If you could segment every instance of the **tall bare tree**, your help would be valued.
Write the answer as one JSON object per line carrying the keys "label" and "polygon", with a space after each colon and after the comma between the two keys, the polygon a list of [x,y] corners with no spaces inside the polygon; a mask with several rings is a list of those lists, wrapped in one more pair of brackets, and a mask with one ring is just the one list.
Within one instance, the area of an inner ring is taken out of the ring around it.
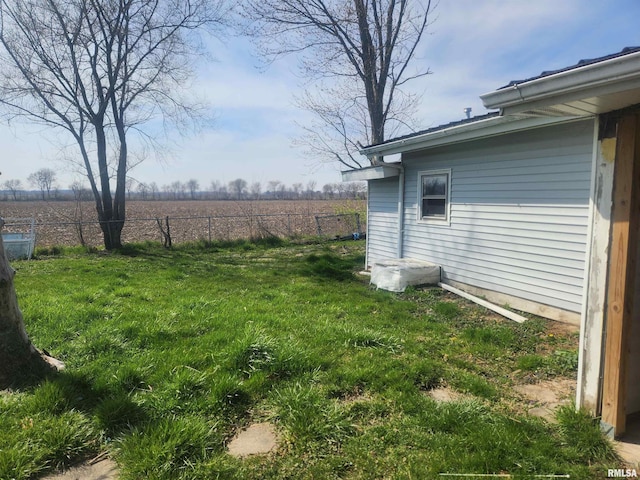
{"label": "tall bare tree", "polygon": [[199,189],[199,182],[195,179],[191,179],[187,181],[186,186],[189,192],[190,198],[191,200],[195,200]]}
{"label": "tall bare tree", "polygon": [[230,181],[228,185],[229,192],[233,195],[238,199],[242,199],[247,191],[248,185],[247,181],[241,178],[237,178],[237,179]]}
{"label": "tall bare tree", "polygon": [[4,182],[4,187],[8,190],[9,190],[15,202],[16,199],[17,200],[18,193],[22,187],[21,181],[18,179],[12,179]]}
{"label": "tall bare tree", "polygon": [[31,185],[39,188],[41,192],[42,198],[45,201],[45,191],[46,193],[46,198],[50,198],[50,193],[52,188],[53,188],[56,177],[56,173],[55,170],[48,168],[42,168],[33,173],[28,176],[28,180]]}
{"label": "tall bare tree", "polygon": [[0,102],[9,118],[23,118],[66,131],[77,143],[81,166],[87,175],[107,249],[121,247],[121,234],[125,221],[125,194],[131,133],[136,133],[145,139],[152,139],[156,132],[151,128],[141,128],[153,119],[182,119],[195,117],[196,106],[185,97],[185,86],[191,72],[191,63],[199,49],[195,32],[204,27],[221,26],[225,13],[223,0],[0,0],[0,58],[3,68],[0,78]]}
{"label": "tall bare tree", "polygon": [[312,150],[326,159],[335,160],[349,167],[361,167],[362,163],[357,152],[362,144],[378,144],[403,129],[412,129],[417,96],[402,90],[408,81],[431,73],[421,65],[416,69],[411,67],[430,21],[432,0],[246,0],[245,14],[254,21],[250,32],[261,39],[262,52],[271,60],[284,54],[301,53],[300,67],[303,75],[314,82],[315,88],[309,88],[299,103],[314,114],[317,122],[304,128],[308,134],[303,140]]}

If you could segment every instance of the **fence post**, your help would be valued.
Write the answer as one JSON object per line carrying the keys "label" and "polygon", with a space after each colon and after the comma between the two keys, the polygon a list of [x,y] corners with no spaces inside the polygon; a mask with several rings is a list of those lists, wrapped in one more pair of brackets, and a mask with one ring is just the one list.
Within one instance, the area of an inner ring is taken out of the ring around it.
{"label": "fence post", "polygon": [[363,233],[361,231],[360,216],[358,212],[356,212],[355,214],[356,218],[357,232],[359,234]]}
{"label": "fence post", "polygon": [[289,238],[292,238],[291,221],[291,216],[288,212],[287,216],[288,224],[288,234]]}
{"label": "fence post", "polygon": [[209,216],[208,219],[208,235],[209,243],[210,245],[212,241],[211,228],[211,216]]}

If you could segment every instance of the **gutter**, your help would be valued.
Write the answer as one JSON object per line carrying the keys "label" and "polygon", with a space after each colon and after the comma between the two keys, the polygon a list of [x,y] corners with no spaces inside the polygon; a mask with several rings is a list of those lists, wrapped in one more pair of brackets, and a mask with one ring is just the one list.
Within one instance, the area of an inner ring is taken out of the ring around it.
{"label": "gutter", "polygon": [[580,91],[597,88],[614,83],[620,83],[632,81],[640,81],[640,51],[630,54],[560,72],[500,89],[480,96],[485,107],[489,109],[501,109],[545,99],[556,98]]}
{"label": "gutter", "polygon": [[577,117],[533,117],[525,115],[517,116],[497,116],[447,128],[417,135],[363,148],[360,153],[369,157],[376,155],[388,155],[408,152],[466,141],[475,140],[538,127],[570,121],[575,121]]}

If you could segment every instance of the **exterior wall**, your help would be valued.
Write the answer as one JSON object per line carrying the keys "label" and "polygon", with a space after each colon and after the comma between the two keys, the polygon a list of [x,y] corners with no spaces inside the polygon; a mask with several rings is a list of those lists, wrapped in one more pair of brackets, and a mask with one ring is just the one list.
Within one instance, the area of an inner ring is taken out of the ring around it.
{"label": "exterior wall", "polygon": [[[594,121],[590,119],[445,146],[404,155],[405,179],[404,256],[429,261],[442,266],[443,280],[462,283],[573,312],[581,311],[588,229]],[[451,168],[451,207],[450,224],[426,223],[417,219],[418,185],[418,171]]]}
{"label": "exterior wall", "polygon": [[368,232],[367,239],[367,267],[372,266],[376,261],[397,258],[398,246],[398,201],[399,177],[394,177],[369,181],[367,228]]}

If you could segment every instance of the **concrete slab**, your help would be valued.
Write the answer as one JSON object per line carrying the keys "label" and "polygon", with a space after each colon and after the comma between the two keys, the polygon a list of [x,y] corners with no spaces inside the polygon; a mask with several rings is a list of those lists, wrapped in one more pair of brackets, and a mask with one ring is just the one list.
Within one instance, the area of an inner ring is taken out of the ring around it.
{"label": "concrete slab", "polygon": [[103,458],[98,460],[84,463],[71,468],[61,473],[53,474],[42,478],[41,480],[117,480],[118,476],[118,471],[117,464],[112,460],[108,458]]}
{"label": "concrete slab", "polygon": [[278,437],[274,427],[268,423],[258,423],[250,426],[246,429],[240,432],[228,445],[228,453],[233,456],[240,458],[251,455],[264,454],[268,453],[276,449],[278,444]]}

